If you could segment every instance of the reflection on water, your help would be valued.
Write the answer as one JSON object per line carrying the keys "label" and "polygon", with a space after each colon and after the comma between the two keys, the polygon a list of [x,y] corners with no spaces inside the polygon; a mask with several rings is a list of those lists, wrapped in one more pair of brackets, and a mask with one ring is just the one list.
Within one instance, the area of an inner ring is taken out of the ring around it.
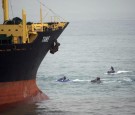
{"label": "reflection on water", "polygon": [[73,115],[77,114],[76,112],[72,112],[57,110],[54,108],[50,107],[50,108],[46,106],[47,100],[46,102],[42,101],[43,102],[34,103],[30,103],[32,104],[28,103],[18,104],[13,106],[9,106],[11,107],[5,110],[0,112],[0,115],[53,115],[55,112],[55,115],[70,115],[75,114]]}
{"label": "reflection on water", "polygon": [[31,104],[25,103],[21,104],[23,103],[15,105],[14,105],[9,108],[8,109],[3,111],[0,115],[38,115],[38,111],[37,113],[36,108],[38,108],[38,104],[37,106],[36,103]]}

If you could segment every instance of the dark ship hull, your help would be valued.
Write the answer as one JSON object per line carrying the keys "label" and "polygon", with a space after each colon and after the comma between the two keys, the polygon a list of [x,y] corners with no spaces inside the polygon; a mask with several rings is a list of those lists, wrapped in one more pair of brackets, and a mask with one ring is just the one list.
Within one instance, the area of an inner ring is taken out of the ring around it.
{"label": "dark ship hull", "polygon": [[25,100],[29,99],[31,101],[36,101],[44,99],[48,99],[48,97],[39,90],[36,84],[36,77],[37,71],[43,59],[54,43],[68,24],[69,23],[67,23],[64,28],[61,28],[55,31],[49,30],[45,32],[38,32],[38,36],[37,37],[32,43],[24,44],[16,44],[4,45],[0,46],[0,101],[0,105],[14,103]]}

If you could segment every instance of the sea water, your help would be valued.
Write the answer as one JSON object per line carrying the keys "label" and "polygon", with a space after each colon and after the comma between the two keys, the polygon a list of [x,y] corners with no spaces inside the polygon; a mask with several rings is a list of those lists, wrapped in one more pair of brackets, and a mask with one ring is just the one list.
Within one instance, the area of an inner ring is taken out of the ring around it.
{"label": "sea water", "polygon": [[[63,32],[58,41],[61,43],[59,50],[55,55],[47,54],[40,67],[37,74],[37,82],[38,86],[44,93],[48,95],[50,99],[46,101],[39,102],[31,104],[25,104],[15,107],[8,111],[1,114],[4,115],[79,115],[135,115],[135,57],[135,20],[92,20],[90,21],[71,22],[64,32]],[[97,77],[100,77],[102,82],[99,84],[89,82]],[[56,80],[64,76],[71,80],[63,83]],[[107,74],[107,72],[112,65],[117,73],[111,74]]]}

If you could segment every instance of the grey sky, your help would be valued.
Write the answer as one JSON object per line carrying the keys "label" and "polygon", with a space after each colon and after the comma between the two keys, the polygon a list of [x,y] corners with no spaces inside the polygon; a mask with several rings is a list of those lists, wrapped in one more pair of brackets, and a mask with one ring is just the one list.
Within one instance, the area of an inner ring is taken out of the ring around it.
{"label": "grey sky", "polygon": [[[124,20],[126,19],[135,20],[135,0],[42,0],[43,3],[54,11],[62,17],[69,21],[84,20],[103,19],[113,19],[117,20],[120,19]],[[13,15],[16,16],[21,16],[21,10],[22,8],[26,9],[27,15],[27,20],[38,21],[39,21],[39,8],[40,6],[38,2],[39,0],[10,0],[11,5],[13,10]],[[0,10],[0,16],[3,17],[3,12],[1,7]],[[46,15],[48,11],[44,8],[44,16]],[[10,9],[10,18],[12,18],[11,6]],[[4,18],[0,18],[0,22],[2,23],[2,19]],[[0,0],[0,7],[1,5],[1,1],[3,0]],[[49,14],[51,15],[50,12]]]}

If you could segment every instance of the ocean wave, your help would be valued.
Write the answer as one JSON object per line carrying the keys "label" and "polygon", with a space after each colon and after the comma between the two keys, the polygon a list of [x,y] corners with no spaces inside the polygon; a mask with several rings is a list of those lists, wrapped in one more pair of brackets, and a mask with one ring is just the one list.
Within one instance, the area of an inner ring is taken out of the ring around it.
{"label": "ocean wave", "polygon": [[[118,74],[128,73],[133,71],[128,71],[120,70],[114,73],[110,73],[109,74],[113,75]],[[104,74],[108,74],[108,73],[104,73]]]}
{"label": "ocean wave", "polygon": [[132,71],[117,71],[117,74],[124,73],[128,73]]}
{"label": "ocean wave", "polygon": [[105,84],[117,82],[116,80],[102,80],[102,83],[106,83]]}
{"label": "ocean wave", "polygon": [[110,79],[112,80],[108,79],[102,79],[101,81],[104,83],[123,83],[128,82],[129,83],[134,81],[130,78],[126,77],[123,78],[119,79],[112,79],[114,80]]}
{"label": "ocean wave", "polygon": [[[106,78],[104,79],[103,77],[101,80],[102,83],[112,83],[117,82],[118,83],[127,82],[131,82],[135,81],[128,77],[122,77],[124,78],[119,78],[115,79],[117,78],[112,79]],[[75,80],[70,80],[70,82],[91,82],[91,79],[73,79]]]}
{"label": "ocean wave", "polygon": [[76,82],[86,82],[87,81],[88,82],[92,80],[85,80],[75,79],[71,81]]}
{"label": "ocean wave", "polygon": [[123,81],[131,82],[134,81],[130,78],[123,78]]}

